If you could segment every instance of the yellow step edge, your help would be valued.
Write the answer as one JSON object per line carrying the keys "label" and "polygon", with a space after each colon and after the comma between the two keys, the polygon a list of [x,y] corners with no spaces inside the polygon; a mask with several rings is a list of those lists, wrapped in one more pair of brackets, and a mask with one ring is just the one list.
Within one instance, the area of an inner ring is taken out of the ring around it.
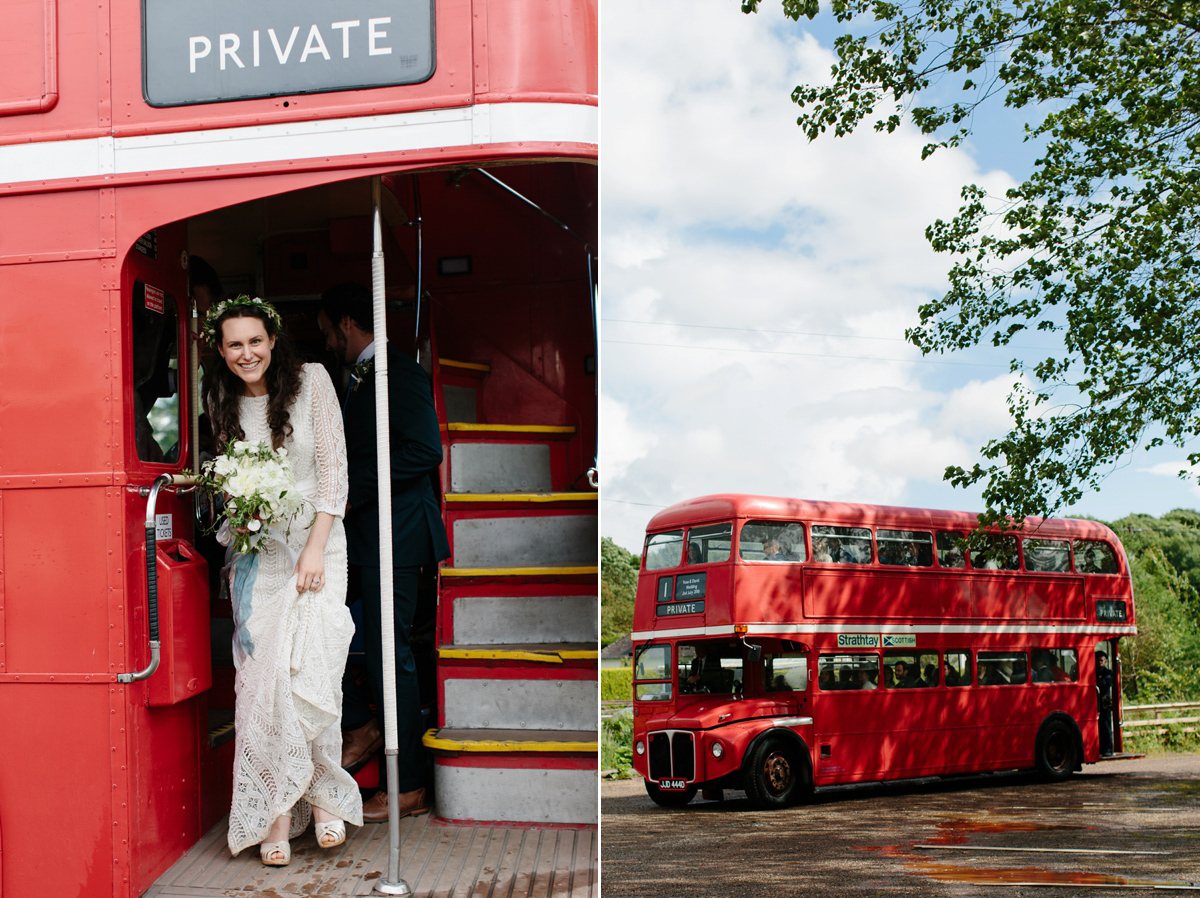
{"label": "yellow step edge", "polygon": [[509,740],[456,740],[439,737],[437,729],[430,729],[424,735],[422,741],[424,746],[435,750],[487,752],[512,751],[541,752],[598,752],[598,741],[557,741]]}
{"label": "yellow step edge", "polygon": [[573,566],[551,567],[547,566],[500,568],[465,568],[443,567],[439,570],[442,577],[476,577],[499,576],[560,576],[593,575],[598,574],[598,566]]}
{"label": "yellow step edge", "polygon": [[567,660],[579,660],[596,659],[599,651],[586,649],[542,651],[523,649],[519,650],[498,648],[492,649],[463,649],[448,647],[438,648],[438,658],[465,660],[511,660],[547,663],[561,663]]}
{"label": "yellow step edge", "polygon": [[442,425],[443,429],[453,432],[465,431],[504,433],[576,433],[576,428],[572,425],[529,425],[507,424],[485,424],[470,422],[449,422]]}
{"label": "yellow step edge", "polygon": [[598,500],[598,492],[558,492],[554,493],[445,493],[445,502],[485,502],[540,503],[594,501]]}
{"label": "yellow step edge", "polygon": [[443,358],[438,360],[439,365],[444,366],[484,372],[490,372],[490,365],[483,363],[475,363],[459,361]]}

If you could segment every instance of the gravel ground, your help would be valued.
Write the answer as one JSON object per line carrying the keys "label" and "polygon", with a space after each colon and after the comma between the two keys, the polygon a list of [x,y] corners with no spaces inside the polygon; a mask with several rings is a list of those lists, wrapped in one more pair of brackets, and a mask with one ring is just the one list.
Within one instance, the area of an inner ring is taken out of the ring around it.
{"label": "gravel ground", "polygon": [[1010,774],[823,792],[807,804],[782,811],[752,811],[743,792],[726,790],[723,802],[696,799],[684,809],[660,809],[647,797],[641,778],[602,783],[601,859],[603,897],[662,895],[671,898],[772,895],[989,896],[1056,898],[1096,894],[1125,895],[1200,893],[1200,755],[1171,755],[1090,765],[1065,783],[1047,784],[1027,775]]}

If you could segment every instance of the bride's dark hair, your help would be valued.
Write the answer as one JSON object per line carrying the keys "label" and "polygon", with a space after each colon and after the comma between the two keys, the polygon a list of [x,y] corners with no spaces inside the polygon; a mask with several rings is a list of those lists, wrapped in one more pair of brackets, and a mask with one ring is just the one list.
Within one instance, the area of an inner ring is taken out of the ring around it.
{"label": "bride's dark hair", "polygon": [[[265,375],[268,397],[267,421],[271,431],[273,448],[281,448],[286,436],[292,433],[288,409],[300,391],[302,359],[267,311],[252,305],[233,305],[213,322],[219,345],[223,342],[223,323],[233,318],[252,317],[262,321],[268,336],[276,339]],[[238,398],[243,395],[244,383],[221,357],[219,364],[205,376],[204,405],[208,412],[219,452],[232,440],[246,439],[238,419]]]}

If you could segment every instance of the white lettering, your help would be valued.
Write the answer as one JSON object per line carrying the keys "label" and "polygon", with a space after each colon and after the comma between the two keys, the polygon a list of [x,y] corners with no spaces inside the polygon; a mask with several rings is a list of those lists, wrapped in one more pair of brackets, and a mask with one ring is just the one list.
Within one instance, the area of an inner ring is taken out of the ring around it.
{"label": "white lettering", "polygon": [[314,23],[311,27],[300,61],[302,64],[311,53],[319,52],[327,62],[331,58],[329,53],[319,31],[318,26]]}
{"label": "white lettering", "polygon": [[196,60],[207,57],[211,50],[211,42],[207,37],[201,36],[194,36],[189,38],[189,51],[190,73],[196,73]]}
{"label": "white lettering", "polygon": [[280,64],[286,64],[288,58],[299,30],[299,26],[294,26],[291,32],[287,45],[286,50],[281,50],[274,28],[267,30],[273,44],[276,55]]}
{"label": "white lettering", "polygon": [[253,31],[253,67],[259,67],[260,63],[260,33],[257,29]]}
{"label": "white lettering", "polygon": [[331,24],[332,29],[339,29],[343,31],[342,39],[343,49],[343,53],[342,58],[349,58],[350,54],[349,28],[360,27],[360,20],[337,22]]}
{"label": "white lettering", "polygon": [[236,52],[240,45],[240,40],[236,33],[220,34],[220,64],[219,68],[223,71],[226,67],[226,56],[231,57],[240,69],[245,67]]}
{"label": "white lettering", "polygon": [[391,47],[377,47],[377,39],[386,38],[387,33],[376,28],[376,24],[386,24],[391,22],[391,16],[380,18],[373,18],[368,20],[369,28],[369,55],[384,55],[393,53]]}

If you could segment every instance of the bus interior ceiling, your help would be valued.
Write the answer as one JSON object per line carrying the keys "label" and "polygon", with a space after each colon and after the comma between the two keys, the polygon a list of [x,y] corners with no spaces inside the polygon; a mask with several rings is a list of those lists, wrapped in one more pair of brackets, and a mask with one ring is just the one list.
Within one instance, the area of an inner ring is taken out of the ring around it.
{"label": "bus interior ceiling", "polygon": [[[382,205],[389,339],[401,352],[414,352],[414,312],[418,265],[422,275],[422,341],[432,336],[437,356],[491,365],[493,394],[485,402],[494,423],[522,422],[531,418],[581,427],[579,451],[573,453],[576,478],[591,464],[590,448],[594,443],[593,324],[590,311],[589,256],[596,244],[596,169],[590,165],[563,161],[499,165],[493,175],[567,227],[560,226],[486,176],[468,167],[385,176]],[[282,308],[289,331],[307,357],[328,362],[314,316],[321,291],[346,280],[371,285],[372,199],[370,178],[359,178],[254,200],[199,215],[187,221],[187,251],[213,265],[227,295],[262,295]],[[514,379],[541,382],[536,389],[507,390]],[[422,258],[418,259],[418,218]]]}

